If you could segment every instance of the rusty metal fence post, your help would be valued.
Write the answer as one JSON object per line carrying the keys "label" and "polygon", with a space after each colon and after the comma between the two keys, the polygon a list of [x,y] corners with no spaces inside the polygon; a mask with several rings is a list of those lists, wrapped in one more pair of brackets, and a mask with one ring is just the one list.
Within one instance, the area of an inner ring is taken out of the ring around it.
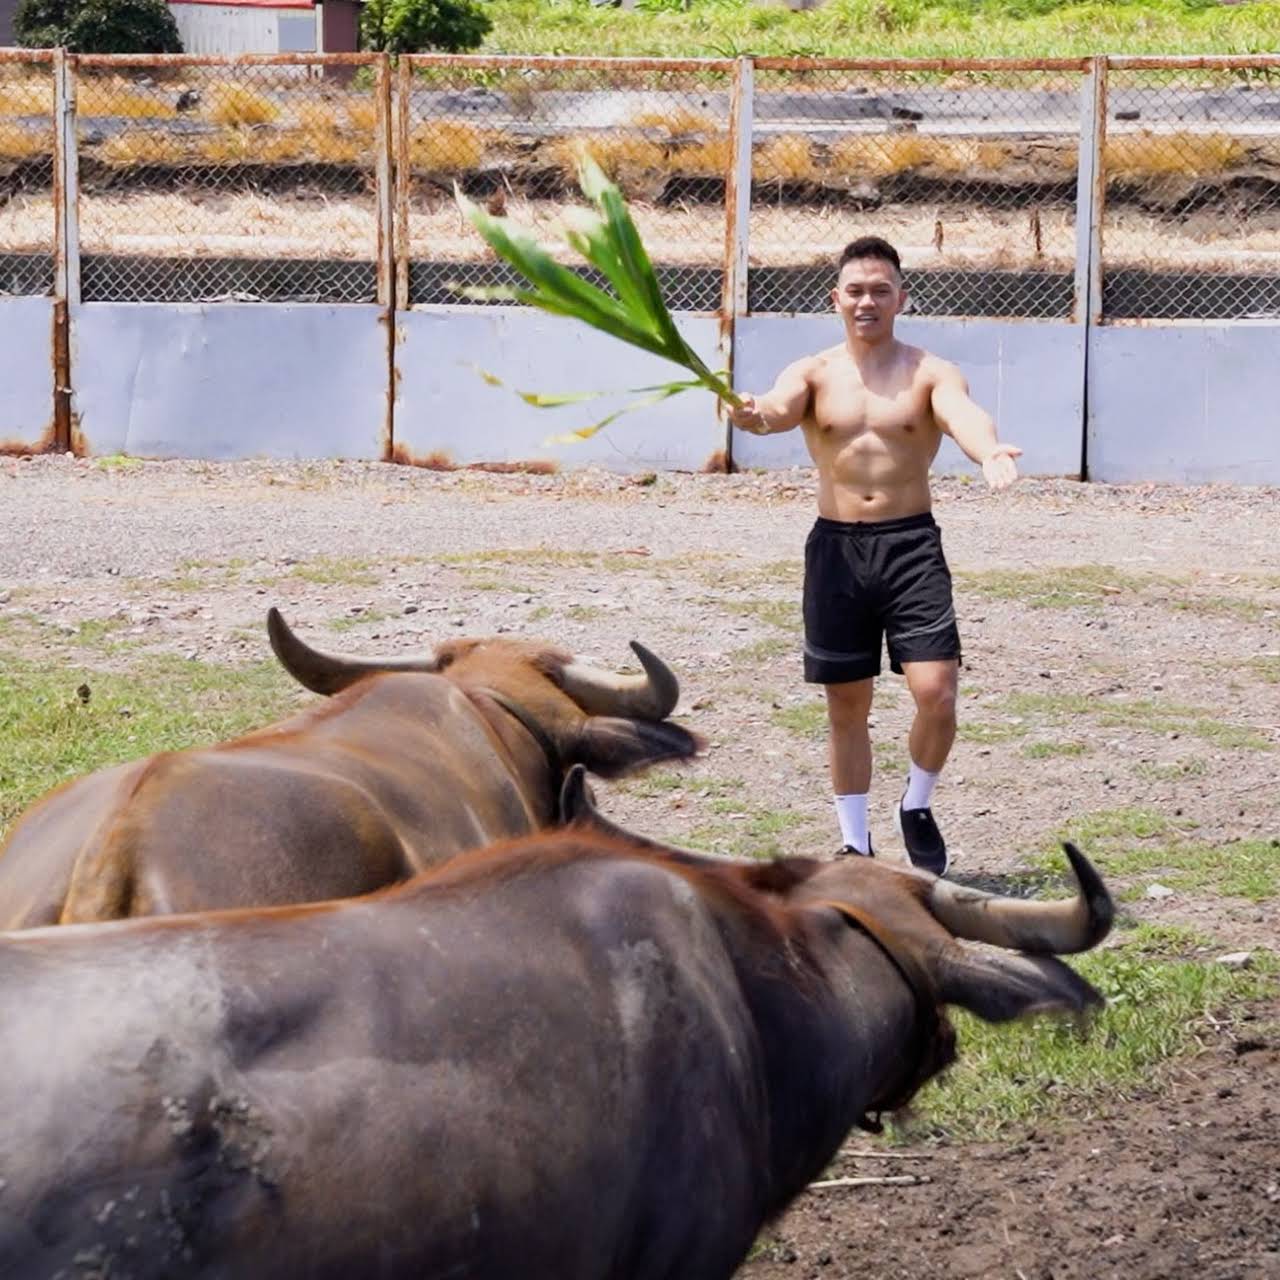
{"label": "rusty metal fence post", "polygon": [[1102,226],[1106,180],[1104,153],[1106,134],[1107,94],[1107,58],[1099,56],[1092,59],[1081,89],[1081,125],[1077,190],[1075,295],[1073,321],[1087,325],[1100,322],[1102,314]]}
{"label": "rusty metal fence post", "polygon": [[[728,134],[728,165],[725,176],[725,251],[719,321],[721,344],[729,385],[733,385],[734,358],[737,318],[747,312],[754,96],[754,63],[748,56],[736,59],[730,95]],[[733,428],[725,419],[725,466],[732,471]],[[722,412],[721,402],[717,401],[717,410]]]}
{"label": "rusty metal fence post", "polygon": [[61,49],[54,52],[54,108],[53,175],[54,232],[53,403],[54,444],[57,450],[65,452],[76,448],[73,408],[73,377],[71,359],[71,312],[80,302],[80,286],[78,153],[76,131],[76,59]]}

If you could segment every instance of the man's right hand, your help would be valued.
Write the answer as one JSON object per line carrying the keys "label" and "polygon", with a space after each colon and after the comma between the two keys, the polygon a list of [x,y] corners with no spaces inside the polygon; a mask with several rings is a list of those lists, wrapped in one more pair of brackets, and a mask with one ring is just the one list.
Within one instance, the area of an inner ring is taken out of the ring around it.
{"label": "man's right hand", "polygon": [[741,402],[740,406],[728,406],[728,415],[731,422],[740,429],[756,435],[769,435],[769,429],[759,408],[755,397],[749,394],[742,394],[739,398]]}

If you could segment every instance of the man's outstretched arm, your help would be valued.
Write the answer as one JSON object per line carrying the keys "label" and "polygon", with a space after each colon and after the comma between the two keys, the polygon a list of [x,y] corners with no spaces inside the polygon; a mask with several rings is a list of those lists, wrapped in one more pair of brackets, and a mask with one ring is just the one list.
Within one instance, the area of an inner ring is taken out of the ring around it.
{"label": "man's outstretched arm", "polygon": [[931,405],[935,420],[942,431],[951,437],[970,460],[979,464],[990,487],[997,490],[1006,488],[1016,480],[1018,473],[1014,459],[1022,454],[1020,447],[999,442],[994,421],[988,413],[971,399],[966,378],[955,366],[944,364],[932,391]]}
{"label": "man's outstretched arm", "polygon": [[812,363],[808,357],[785,367],[768,393],[758,397],[747,394],[741,395],[742,404],[740,408],[730,407],[728,415],[731,422],[741,429],[757,435],[764,435],[791,430],[802,422],[808,410],[810,397],[809,371]]}

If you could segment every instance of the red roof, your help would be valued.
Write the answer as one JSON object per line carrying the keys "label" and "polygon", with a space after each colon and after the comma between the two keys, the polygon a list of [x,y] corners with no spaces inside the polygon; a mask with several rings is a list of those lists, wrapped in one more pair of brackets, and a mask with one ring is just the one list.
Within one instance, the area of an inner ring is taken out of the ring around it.
{"label": "red roof", "polygon": [[209,4],[235,8],[242,7],[263,8],[310,9],[315,8],[315,0],[167,0],[171,5],[180,3],[199,4]]}

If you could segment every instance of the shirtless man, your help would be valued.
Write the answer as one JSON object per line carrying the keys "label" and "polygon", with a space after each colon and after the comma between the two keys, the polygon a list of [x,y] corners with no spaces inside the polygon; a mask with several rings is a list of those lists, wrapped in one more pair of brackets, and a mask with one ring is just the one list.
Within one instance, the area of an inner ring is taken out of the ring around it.
{"label": "shirtless man", "polygon": [[801,427],[817,470],[819,516],[806,542],[804,600],[804,672],[806,681],[825,685],[830,731],[831,773],[844,854],[873,855],[867,814],[872,762],[868,723],[874,679],[880,672],[882,636],[886,636],[892,670],[904,675],[917,709],[909,736],[910,773],[895,813],[912,864],[942,876],[948,868],[946,844],[931,812],[932,791],[955,738],[957,677],[961,653],[949,572],[931,506],[928,472],[945,433],[977,464],[993,489],[1004,489],[1016,479],[1019,447],[998,443],[994,420],[969,397],[966,379],[954,365],[894,337],[894,322],[906,299],[898,253],[883,238],[865,237],[850,243],[841,254],[832,300],[845,328],[844,342],[785,367],[768,394],[747,397],[729,415],[735,426],[761,436]]}

